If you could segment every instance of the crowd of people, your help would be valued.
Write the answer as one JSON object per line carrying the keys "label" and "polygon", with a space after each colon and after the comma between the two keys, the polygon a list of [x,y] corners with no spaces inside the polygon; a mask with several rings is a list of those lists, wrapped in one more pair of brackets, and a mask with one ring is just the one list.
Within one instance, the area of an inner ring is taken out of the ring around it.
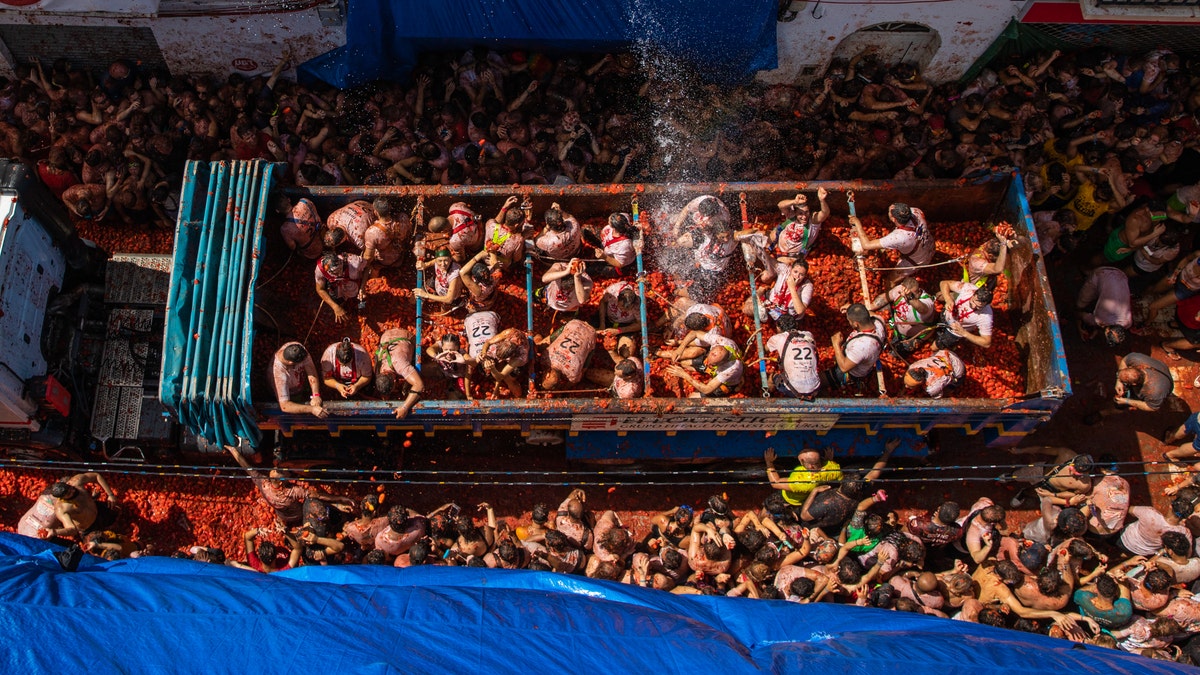
{"label": "crowd of people", "polygon": [[1190,591],[1200,579],[1200,558],[1193,541],[1200,528],[1200,487],[1188,481],[1169,490],[1173,498],[1166,512],[1131,503],[1130,485],[1111,462],[1063,448],[1037,446],[1014,450],[1014,464],[1036,454],[1046,458],[1000,478],[1026,485],[1010,506],[1035,498],[1039,509],[1030,521],[1014,527],[1007,507],[982,496],[966,508],[948,500],[929,512],[905,511],[879,485],[898,441],[892,439],[872,467],[843,468],[830,451],[802,450],[794,469],[781,474],[774,451],[765,451],[765,478],[771,489],[759,506],[737,513],[720,493],[697,505],[679,504],[653,516],[637,531],[612,510],[594,512],[583,489],[572,489],[557,506],[538,502],[520,519],[499,517],[488,503],[464,506],[449,502],[427,513],[385,502],[382,492],[372,489],[359,502],[315,488],[283,469],[259,470],[233,447],[229,453],[246,470],[275,519],[244,531],[240,549],[228,551],[200,544],[180,552],[149,551],[119,534],[119,496],[102,476],[89,472],[51,483],[19,522],[18,533],[61,543],[109,560],[160,553],[266,573],[307,565],[369,564],[402,568],[432,564],[574,574],[681,594],[721,595],[802,603],[835,602],[923,614],[1033,632],[1165,659],[1200,664],[1200,598]]}
{"label": "crowd of people", "polygon": [[[585,59],[482,50],[425,59],[408,87],[382,83],[347,92],[280,79],[286,60],[268,77],[178,78],[114,63],[98,83],[65,62],[28,64],[0,88],[0,152],[27,160],[77,217],[109,224],[172,223],[183,159],[267,158],[285,164],[286,180],[297,185],[556,184],[641,181],[973,178],[1011,167],[1021,168],[1043,254],[1085,270],[1076,305],[1080,335],[1120,344],[1170,309],[1183,337],[1163,341],[1165,359],[1200,348],[1200,252],[1192,252],[1191,225],[1200,220],[1200,66],[1165,49],[1131,57],[1094,50],[1016,58],[992,66],[966,85],[927,83],[912,64],[880,64],[868,51],[831,66],[810,85],[720,87],[657,72],[629,54]],[[425,515],[369,495],[356,504],[298,483],[279,469],[263,475],[236,452],[278,520],[246,533],[243,552],[194,547],[187,556],[269,572],[301,564],[467,565],[575,573],[680,593],[714,593],[801,602],[846,602],[998,625],[1200,664],[1200,603],[1189,591],[1199,578],[1200,487],[1177,483],[1168,510],[1130,504],[1129,484],[1108,462],[1062,448],[1037,448],[1050,462],[1005,478],[1030,484],[1020,498],[1037,499],[1037,516],[1016,527],[1004,507],[988,498],[901,518],[886,493],[870,484],[887,470],[888,454],[867,471],[848,471],[822,451],[804,451],[787,477],[765,456],[771,491],[760,507],[736,515],[721,496],[658,513],[649,532],[633,532],[611,511],[591,513],[583,490],[575,490],[555,509],[536,503],[527,522],[511,528],[484,503],[475,512],[450,503]],[[628,273],[649,228],[633,214],[615,213],[605,223],[582,224],[559,204],[536,220],[514,196],[490,219],[462,203],[415,223],[389,199],[355,203],[323,218],[311,202],[282,203],[284,241],[315,265],[316,291],[341,322],[365,296],[365,281],[409,254],[403,243],[419,230],[416,260],[430,283],[413,291],[430,303],[464,307],[463,345],[454,334],[420,346],[403,327],[384,334],[374,355],[352,340],[331,344],[317,365],[302,344],[282,345],[272,371],[282,409],[323,416],[322,387],[351,398],[371,382],[403,418],[418,404],[426,384],[412,364],[422,351],[463,397],[473,396],[472,377],[522,394],[522,368],[539,357],[546,391],[591,380],[626,398],[641,393],[638,298]],[[886,293],[846,308],[847,335],[829,335],[835,362],[821,369],[812,335],[800,329],[812,296],[805,261],[829,212],[825,192],[780,196],[780,226],[767,232],[739,230],[721,199],[706,195],[654,220],[654,232],[682,290],[660,327],[668,372],[699,396],[729,395],[744,375],[741,347],[723,333],[731,309],[764,321],[779,370],[774,389],[798,398],[869,382],[882,349],[928,353],[904,372],[905,384],[938,397],[963,376],[958,350],[990,347],[992,287],[1015,237],[1003,231],[964,262],[963,274],[923,290],[910,272],[932,256],[934,233],[918,205],[893,204],[885,215],[893,229],[878,239],[852,218],[855,251],[894,250]],[[21,534],[71,541],[108,558],[137,554],[137,546],[111,531],[117,496],[99,476],[82,474],[51,485],[20,523]],[[498,283],[529,250],[543,262],[541,304],[569,318],[551,335],[532,336],[485,316]],[[1123,358],[1112,403],[1095,417],[1160,408],[1170,396],[1171,368],[1144,354]],[[740,250],[765,287],[737,308],[712,305],[716,275]],[[1165,435],[1173,462],[1200,456],[1200,416]],[[612,363],[589,369],[584,347],[601,347]],[[98,502],[85,488],[94,481],[109,496]],[[1149,302],[1144,315],[1134,316],[1137,295]],[[594,290],[603,299],[582,313]]]}

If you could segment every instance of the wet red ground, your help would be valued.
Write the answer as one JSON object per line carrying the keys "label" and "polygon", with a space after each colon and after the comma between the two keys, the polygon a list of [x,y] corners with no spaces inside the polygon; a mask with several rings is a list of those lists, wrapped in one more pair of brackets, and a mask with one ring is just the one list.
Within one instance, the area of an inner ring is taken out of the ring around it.
{"label": "wet red ground", "polygon": [[[731,485],[687,485],[689,468],[678,469],[682,476],[663,478],[670,486],[628,485],[610,475],[552,475],[561,471],[595,471],[594,467],[571,466],[563,460],[561,448],[534,448],[521,444],[515,434],[495,432],[482,439],[454,434],[412,438],[399,463],[405,471],[546,471],[548,476],[510,476],[494,480],[561,483],[606,482],[598,486],[586,486],[592,510],[616,509],[639,534],[645,532],[647,516],[683,502],[699,506],[709,494],[726,493],[736,510],[755,508],[768,492],[759,462],[743,467],[750,475],[725,477]],[[1181,407],[1153,414],[1131,413],[1110,417],[1094,427],[1081,424],[1081,417],[1111,395],[1116,361],[1127,351],[1143,351],[1161,357],[1156,338],[1133,337],[1129,348],[1117,353],[1096,342],[1081,344],[1071,317],[1074,292],[1082,281],[1071,264],[1050,262],[1075,392],[1052,421],[1026,440],[1027,444],[1067,445],[1097,456],[1111,454],[1117,461],[1158,461],[1164,448],[1157,439],[1166,426],[1178,424],[1199,401],[1191,382],[1200,372],[1200,362],[1187,359],[1169,363],[1175,371]],[[240,533],[246,528],[270,523],[270,512],[256,498],[252,484],[242,477],[149,477],[109,473],[125,511],[120,530],[165,552],[194,543],[220,546],[230,552],[240,551]],[[936,439],[939,451],[926,465],[897,461],[900,471],[889,476],[939,481],[889,484],[890,503],[901,509],[928,509],[951,497],[965,506],[984,494],[1006,504],[1014,489],[991,481],[1002,468],[960,469],[951,467],[1014,464],[1013,457],[1002,450],[984,448],[975,437],[940,433]],[[542,501],[554,506],[572,489],[569,485],[500,486],[494,485],[388,485],[385,489],[386,501],[428,511],[451,499],[465,505],[488,501],[512,526],[527,520],[532,504]],[[35,497],[59,474],[41,471],[0,471],[0,526],[10,530]],[[110,251],[169,252],[170,238],[164,231],[141,232],[84,225],[84,234]],[[823,305],[815,308],[817,316],[826,315],[834,304],[856,299],[857,281],[849,260],[828,252],[827,268],[845,267],[843,277],[814,273]],[[397,298],[391,302],[371,302],[365,317],[354,317],[358,328],[373,332],[389,326],[383,316],[413,311],[397,290],[412,287],[399,281],[377,280]],[[308,329],[316,306],[311,290],[311,268],[293,263],[304,274],[297,274],[296,334]],[[1149,503],[1160,495],[1169,478],[1159,475],[1131,477],[1134,503]],[[942,254],[955,257],[990,236],[981,227],[960,237],[961,245],[938,244]],[[332,492],[359,497],[378,486],[368,483],[326,485]],[[339,335],[336,329],[318,327],[308,343],[315,348]],[[406,473],[402,479],[456,482],[463,477]],[[845,229],[832,222],[821,236],[840,239]],[[281,259],[268,257],[263,279],[276,271]],[[1004,361],[994,348],[987,355],[988,367]],[[1013,525],[1030,519],[1030,512],[1013,512]],[[777,466],[786,472],[790,459],[781,457]],[[1019,381],[997,375],[1018,391]],[[1141,466],[1123,466],[1122,472],[1137,473]],[[485,483],[490,479],[477,475],[467,481]],[[743,337],[750,331],[744,323],[738,329]],[[1159,471],[1159,465],[1147,464],[1147,471]],[[1000,348],[1012,343],[999,339]]]}

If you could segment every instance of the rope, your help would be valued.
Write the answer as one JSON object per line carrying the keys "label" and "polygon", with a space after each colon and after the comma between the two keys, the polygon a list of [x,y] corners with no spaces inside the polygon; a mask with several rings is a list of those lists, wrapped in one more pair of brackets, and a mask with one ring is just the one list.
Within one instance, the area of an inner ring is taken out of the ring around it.
{"label": "rope", "polygon": [[259,290],[274,281],[288,266],[292,260],[295,254],[295,249],[292,249],[287,259],[281,268],[271,277],[255,286],[255,290]]}
{"label": "rope", "polygon": [[310,328],[306,334],[302,344],[307,344],[308,339],[314,329],[321,312],[326,303],[323,298],[322,301],[317,310],[314,316],[313,322],[310,326]]}
{"label": "rope", "polygon": [[969,254],[941,262],[910,266],[884,267],[866,267],[865,269],[869,271],[913,270],[931,268],[954,264],[959,264],[969,256]]}

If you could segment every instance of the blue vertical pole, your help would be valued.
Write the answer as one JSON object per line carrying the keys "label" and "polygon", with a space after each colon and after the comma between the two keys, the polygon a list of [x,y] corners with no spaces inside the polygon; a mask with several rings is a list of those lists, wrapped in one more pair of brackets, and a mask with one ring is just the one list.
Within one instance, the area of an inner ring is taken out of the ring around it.
{"label": "blue vertical pole", "polygon": [[534,392],[536,369],[536,354],[533,333],[534,329],[533,310],[533,278],[532,255],[526,252],[525,260],[527,301],[526,299],[527,320],[528,362],[529,376],[527,396],[531,398]]}
{"label": "blue vertical pole", "polygon": [[[747,265],[749,285],[749,289],[753,303],[752,307],[754,318],[756,343],[758,352],[758,363],[760,374],[762,393],[764,397],[770,397],[770,390],[766,368],[766,356],[762,336],[761,307],[758,297],[755,272],[747,259]],[[739,200],[742,230],[749,228],[746,193],[739,193]]]}
{"label": "blue vertical pole", "polygon": [[648,341],[648,317],[646,305],[646,292],[643,259],[644,234],[640,226],[640,212],[638,199],[635,195],[631,201],[631,211],[633,223],[638,232],[635,244],[637,277],[639,293],[639,304],[641,328],[641,348],[643,371],[643,396],[648,397],[652,395],[651,389]]}
{"label": "blue vertical pole", "polygon": [[[417,295],[414,334],[414,366],[419,372],[421,368],[423,298]],[[424,209],[423,196],[419,196],[416,206],[416,222],[413,229],[414,239],[417,235],[417,231],[424,226]],[[422,267],[416,267],[416,288],[424,288],[424,276]],[[417,262],[423,262],[423,255],[415,257]],[[424,247],[420,245],[420,250],[424,252]]]}

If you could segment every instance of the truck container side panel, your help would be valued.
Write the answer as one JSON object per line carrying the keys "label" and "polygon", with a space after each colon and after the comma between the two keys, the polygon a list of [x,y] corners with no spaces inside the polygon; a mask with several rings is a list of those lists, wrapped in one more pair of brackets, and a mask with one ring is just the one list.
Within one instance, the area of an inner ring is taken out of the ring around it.
{"label": "truck container side panel", "polygon": [[195,248],[198,242],[198,219],[202,217],[203,198],[198,194],[200,186],[208,184],[209,166],[198,162],[188,162],[185,168],[185,174],[175,232],[172,255],[172,269],[165,312],[164,341],[159,389],[159,400],[178,416],[181,410],[180,391],[184,374],[184,354],[188,337],[185,317],[190,316],[190,309],[192,285],[184,280],[190,280],[190,265],[186,261],[195,260]]}

